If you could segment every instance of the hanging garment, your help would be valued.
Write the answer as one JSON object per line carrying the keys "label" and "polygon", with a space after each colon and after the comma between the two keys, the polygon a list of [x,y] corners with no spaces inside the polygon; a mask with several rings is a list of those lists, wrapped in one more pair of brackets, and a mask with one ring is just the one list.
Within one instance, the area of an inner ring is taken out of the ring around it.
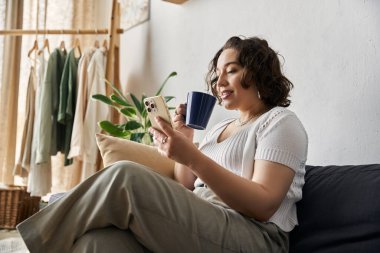
{"label": "hanging garment", "polygon": [[51,161],[49,160],[45,163],[37,164],[36,160],[37,152],[37,148],[39,144],[39,134],[40,122],[41,114],[39,108],[45,105],[41,104],[40,98],[41,88],[43,84],[45,78],[46,68],[47,62],[44,54],[38,54],[36,60],[37,64],[36,73],[36,89],[35,110],[35,114],[33,130],[32,148],[30,168],[27,191],[30,192],[31,196],[43,196],[50,192],[51,186]]}
{"label": "hanging garment", "polygon": [[77,73],[78,64],[80,58],[75,58],[75,51],[73,48],[69,53],[66,59],[62,75],[60,86],[60,94],[58,114],[58,122],[65,125],[64,151],[65,159],[64,166],[72,164],[72,159],[68,159],[68,154],[69,154],[71,138],[74,118],[75,114],[76,93]]}
{"label": "hanging garment", "polygon": [[80,60],[78,66],[78,73],[77,94],[77,98],[75,111],[75,115],[73,125],[73,131],[72,133],[70,151],[68,157],[70,159],[75,157],[81,160],[83,159],[82,154],[83,156],[83,126],[84,120],[87,104],[89,98],[88,87],[89,87],[87,70],[92,57],[96,50],[96,48],[89,48],[84,51],[83,55]]}
{"label": "hanging garment", "polygon": [[55,155],[59,152],[64,152],[65,127],[64,125],[58,122],[58,116],[60,96],[60,85],[63,71],[67,56],[67,52],[66,49],[59,49],[57,52],[57,71],[54,79],[54,75],[51,76],[52,80],[51,79],[52,85],[52,126],[53,124],[52,133],[52,138],[51,155]]}
{"label": "hanging garment", "polygon": [[27,90],[25,106],[25,117],[21,145],[20,153],[18,161],[15,166],[13,174],[24,178],[28,176],[30,168],[32,148],[33,133],[33,129],[35,113],[35,99],[36,79],[36,75],[34,66],[32,65],[30,68],[30,72],[27,86]]}
{"label": "hanging garment", "polygon": [[52,155],[56,155],[58,151],[63,151],[64,133],[64,126],[57,122],[59,94],[59,87],[62,75],[62,73],[66,56],[66,51],[63,51],[57,48],[53,51],[48,60],[45,79],[40,88],[40,98],[39,117],[38,141],[36,161],[39,164],[49,162]]}
{"label": "hanging garment", "polygon": [[93,174],[97,171],[97,156],[98,152],[95,134],[101,131],[97,124],[100,120],[105,120],[109,118],[109,107],[105,104],[91,99],[91,96],[95,94],[106,94],[105,74],[106,54],[107,50],[103,47],[96,50],[92,57],[87,69],[87,96],[85,108],[85,112],[81,128],[81,132],[77,132],[76,136],[73,135],[73,139],[80,140],[75,142],[78,144],[75,148],[74,145],[72,155],[78,155],[82,160],[82,181]]}

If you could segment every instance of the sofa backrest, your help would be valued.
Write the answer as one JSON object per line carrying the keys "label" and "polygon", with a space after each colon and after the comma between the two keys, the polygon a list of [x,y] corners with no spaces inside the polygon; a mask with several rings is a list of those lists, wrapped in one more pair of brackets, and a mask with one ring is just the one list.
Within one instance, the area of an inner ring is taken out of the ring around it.
{"label": "sofa backrest", "polygon": [[306,166],[305,184],[303,188],[303,197],[301,201],[297,203],[297,212],[299,224],[290,234],[290,252],[327,252],[331,253],[336,252],[380,252],[380,164],[371,164],[373,165],[343,166]]}

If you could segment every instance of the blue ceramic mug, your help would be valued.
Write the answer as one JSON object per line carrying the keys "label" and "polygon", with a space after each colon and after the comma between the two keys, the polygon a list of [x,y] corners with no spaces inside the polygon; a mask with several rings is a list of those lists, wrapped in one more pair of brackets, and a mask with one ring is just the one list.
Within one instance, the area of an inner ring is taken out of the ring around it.
{"label": "blue ceramic mug", "polygon": [[194,91],[187,93],[187,100],[186,123],[187,126],[195,129],[202,130],[206,129],[208,123],[212,113],[214,107],[216,102],[216,98],[209,94],[201,92]]}

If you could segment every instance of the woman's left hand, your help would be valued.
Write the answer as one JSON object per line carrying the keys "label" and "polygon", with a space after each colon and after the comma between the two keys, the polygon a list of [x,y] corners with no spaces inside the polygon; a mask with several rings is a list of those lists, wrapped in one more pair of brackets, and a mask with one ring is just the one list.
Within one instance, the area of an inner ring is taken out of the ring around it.
{"label": "woman's left hand", "polygon": [[163,120],[159,117],[154,118],[162,130],[152,128],[148,131],[153,135],[154,142],[158,149],[160,153],[175,161],[184,165],[189,166],[191,162],[200,152],[197,148],[185,135],[178,131],[173,129],[170,124]]}

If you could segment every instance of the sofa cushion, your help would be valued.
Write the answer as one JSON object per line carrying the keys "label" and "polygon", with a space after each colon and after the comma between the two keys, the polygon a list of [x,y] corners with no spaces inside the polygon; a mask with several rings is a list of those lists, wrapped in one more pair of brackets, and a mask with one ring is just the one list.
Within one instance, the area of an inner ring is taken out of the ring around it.
{"label": "sofa cushion", "polygon": [[163,175],[173,178],[173,173],[174,161],[168,158],[163,156],[159,153],[155,147],[111,136],[102,134],[97,134],[96,137],[99,150],[103,160],[103,165],[106,167],[118,161],[123,160],[127,160],[142,164]]}
{"label": "sofa cushion", "polygon": [[290,252],[332,252],[380,252],[380,164],[375,164],[371,165],[347,166],[306,166],[305,184],[303,188],[303,199],[297,205],[297,212],[299,224],[290,234]]}

